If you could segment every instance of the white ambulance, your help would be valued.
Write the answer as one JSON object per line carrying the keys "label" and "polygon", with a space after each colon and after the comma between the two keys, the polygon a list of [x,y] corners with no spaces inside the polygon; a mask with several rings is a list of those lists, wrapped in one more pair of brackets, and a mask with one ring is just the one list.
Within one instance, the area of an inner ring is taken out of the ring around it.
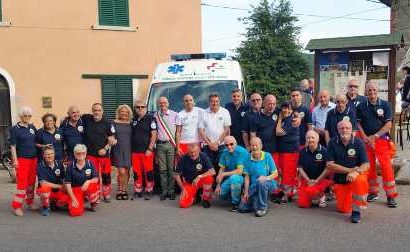
{"label": "white ambulance", "polygon": [[216,93],[221,97],[220,105],[223,106],[230,101],[231,90],[240,89],[245,95],[244,78],[239,63],[234,60],[226,59],[226,53],[210,53],[208,54],[180,54],[171,56],[171,62],[161,63],[157,65],[149,91],[147,101],[148,111],[153,112],[158,110],[156,102],[159,97],[164,96],[168,98],[171,109],[178,112],[183,109],[183,104],[182,99],[185,94],[191,94],[194,98],[197,107],[208,108],[208,96],[212,93]]}

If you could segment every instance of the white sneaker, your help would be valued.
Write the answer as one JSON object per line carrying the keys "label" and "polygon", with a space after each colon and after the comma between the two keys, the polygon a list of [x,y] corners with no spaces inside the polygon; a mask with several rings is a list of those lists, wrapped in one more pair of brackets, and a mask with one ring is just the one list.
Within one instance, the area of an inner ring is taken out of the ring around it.
{"label": "white sneaker", "polygon": [[319,198],[318,207],[321,208],[325,208],[326,206],[326,197],[325,195]]}

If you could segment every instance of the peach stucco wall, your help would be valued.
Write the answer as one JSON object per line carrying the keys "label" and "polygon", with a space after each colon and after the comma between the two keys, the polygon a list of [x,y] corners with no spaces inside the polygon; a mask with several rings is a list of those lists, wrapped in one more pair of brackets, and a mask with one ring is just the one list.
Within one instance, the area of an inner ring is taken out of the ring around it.
{"label": "peach stucco wall", "polygon": [[3,14],[3,21],[12,23],[10,27],[0,26],[0,68],[11,76],[15,85],[15,95],[12,100],[14,113],[21,105],[31,106],[35,112],[35,122],[39,126],[39,117],[47,111],[41,107],[41,96],[52,96],[53,102],[52,111],[60,117],[65,114],[67,107],[72,104],[78,104],[83,112],[88,111],[91,104],[101,100],[101,88],[99,79],[82,79],[82,74],[115,74],[119,75],[134,74],[148,74],[149,79],[138,81],[139,87],[135,97],[145,98],[148,85],[156,64],[168,60],[171,53],[201,52],[201,17],[200,0],[129,0],[131,27],[137,28],[134,32],[130,31],[95,30],[90,27],[98,24],[98,0],[74,0],[66,1],[44,0],[2,0]]}

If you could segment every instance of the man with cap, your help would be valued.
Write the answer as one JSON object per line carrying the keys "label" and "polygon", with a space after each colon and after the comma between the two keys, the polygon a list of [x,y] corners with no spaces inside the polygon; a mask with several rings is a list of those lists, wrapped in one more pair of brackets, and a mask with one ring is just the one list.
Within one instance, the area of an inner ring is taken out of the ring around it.
{"label": "man with cap", "polygon": [[366,91],[368,98],[366,102],[360,104],[357,108],[357,115],[359,124],[359,128],[362,138],[366,145],[367,156],[368,156],[370,163],[370,169],[368,177],[370,187],[368,199],[367,199],[369,203],[378,199],[379,186],[376,168],[376,158],[379,162],[383,181],[383,187],[386,193],[388,207],[393,208],[398,207],[395,199],[398,195],[394,176],[394,172],[391,164],[393,143],[391,142],[389,133],[392,126],[392,121],[393,117],[391,106],[387,101],[383,100],[378,97],[378,88],[375,82],[369,82],[366,86]]}
{"label": "man with cap", "polygon": [[240,200],[243,182],[243,177],[242,175],[243,171],[244,161],[248,154],[247,150],[241,146],[237,145],[236,139],[232,136],[227,136],[224,140],[225,144],[225,148],[222,152],[219,162],[220,169],[217,178],[216,176],[217,187],[216,185],[215,195],[219,196],[222,199],[226,200],[230,199],[231,203],[229,210],[233,212],[237,210]]}
{"label": "man with cap", "polygon": [[351,213],[351,223],[357,223],[361,222],[361,209],[366,208],[367,204],[366,200],[368,192],[368,183],[366,174],[369,168],[369,163],[366,154],[365,146],[361,140],[352,134],[352,126],[350,122],[342,120],[337,125],[339,135],[335,138],[331,139],[327,151],[327,168],[334,173],[334,183],[335,181],[334,191],[336,195],[336,206],[338,210],[343,213]]}

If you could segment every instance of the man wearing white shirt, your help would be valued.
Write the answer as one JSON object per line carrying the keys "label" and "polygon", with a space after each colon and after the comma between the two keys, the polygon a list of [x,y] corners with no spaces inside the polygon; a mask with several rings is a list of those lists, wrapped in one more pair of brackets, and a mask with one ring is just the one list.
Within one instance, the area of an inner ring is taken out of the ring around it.
{"label": "man wearing white shirt", "polygon": [[224,138],[229,135],[229,129],[231,125],[231,120],[230,116],[229,111],[222,107],[220,107],[220,97],[216,94],[211,94],[209,97],[209,107],[204,111],[202,120],[200,120],[199,132],[202,139],[204,143],[204,151],[212,161],[214,168],[218,171],[219,166],[218,165],[220,154],[224,147]]}
{"label": "man wearing white shirt", "polygon": [[203,110],[200,108],[194,106],[195,104],[194,99],[191,94],[186,94],[183,98],[183,102],[185,109],[179,112],[176,121],[176,144],[177,154],[180,158],[184,154],[188,153],[188,145],[197,143],[199,145],[200,140],[198,131],[200,118],[202,118]]}
{"label": "man wearing white shirt", "polygon": [[312,120],[314,128],[314,130],[318,133],[320,137],[320,141],[322,145],[325,145],[324,138],[324,130],[327,117],[328,111],[334,108],[335,104],[332,102],[330,102],[330,96],[328,91],[326,90],[321,90],[318,94],[318,96],[319,104],[313,109],[312,114]]}

